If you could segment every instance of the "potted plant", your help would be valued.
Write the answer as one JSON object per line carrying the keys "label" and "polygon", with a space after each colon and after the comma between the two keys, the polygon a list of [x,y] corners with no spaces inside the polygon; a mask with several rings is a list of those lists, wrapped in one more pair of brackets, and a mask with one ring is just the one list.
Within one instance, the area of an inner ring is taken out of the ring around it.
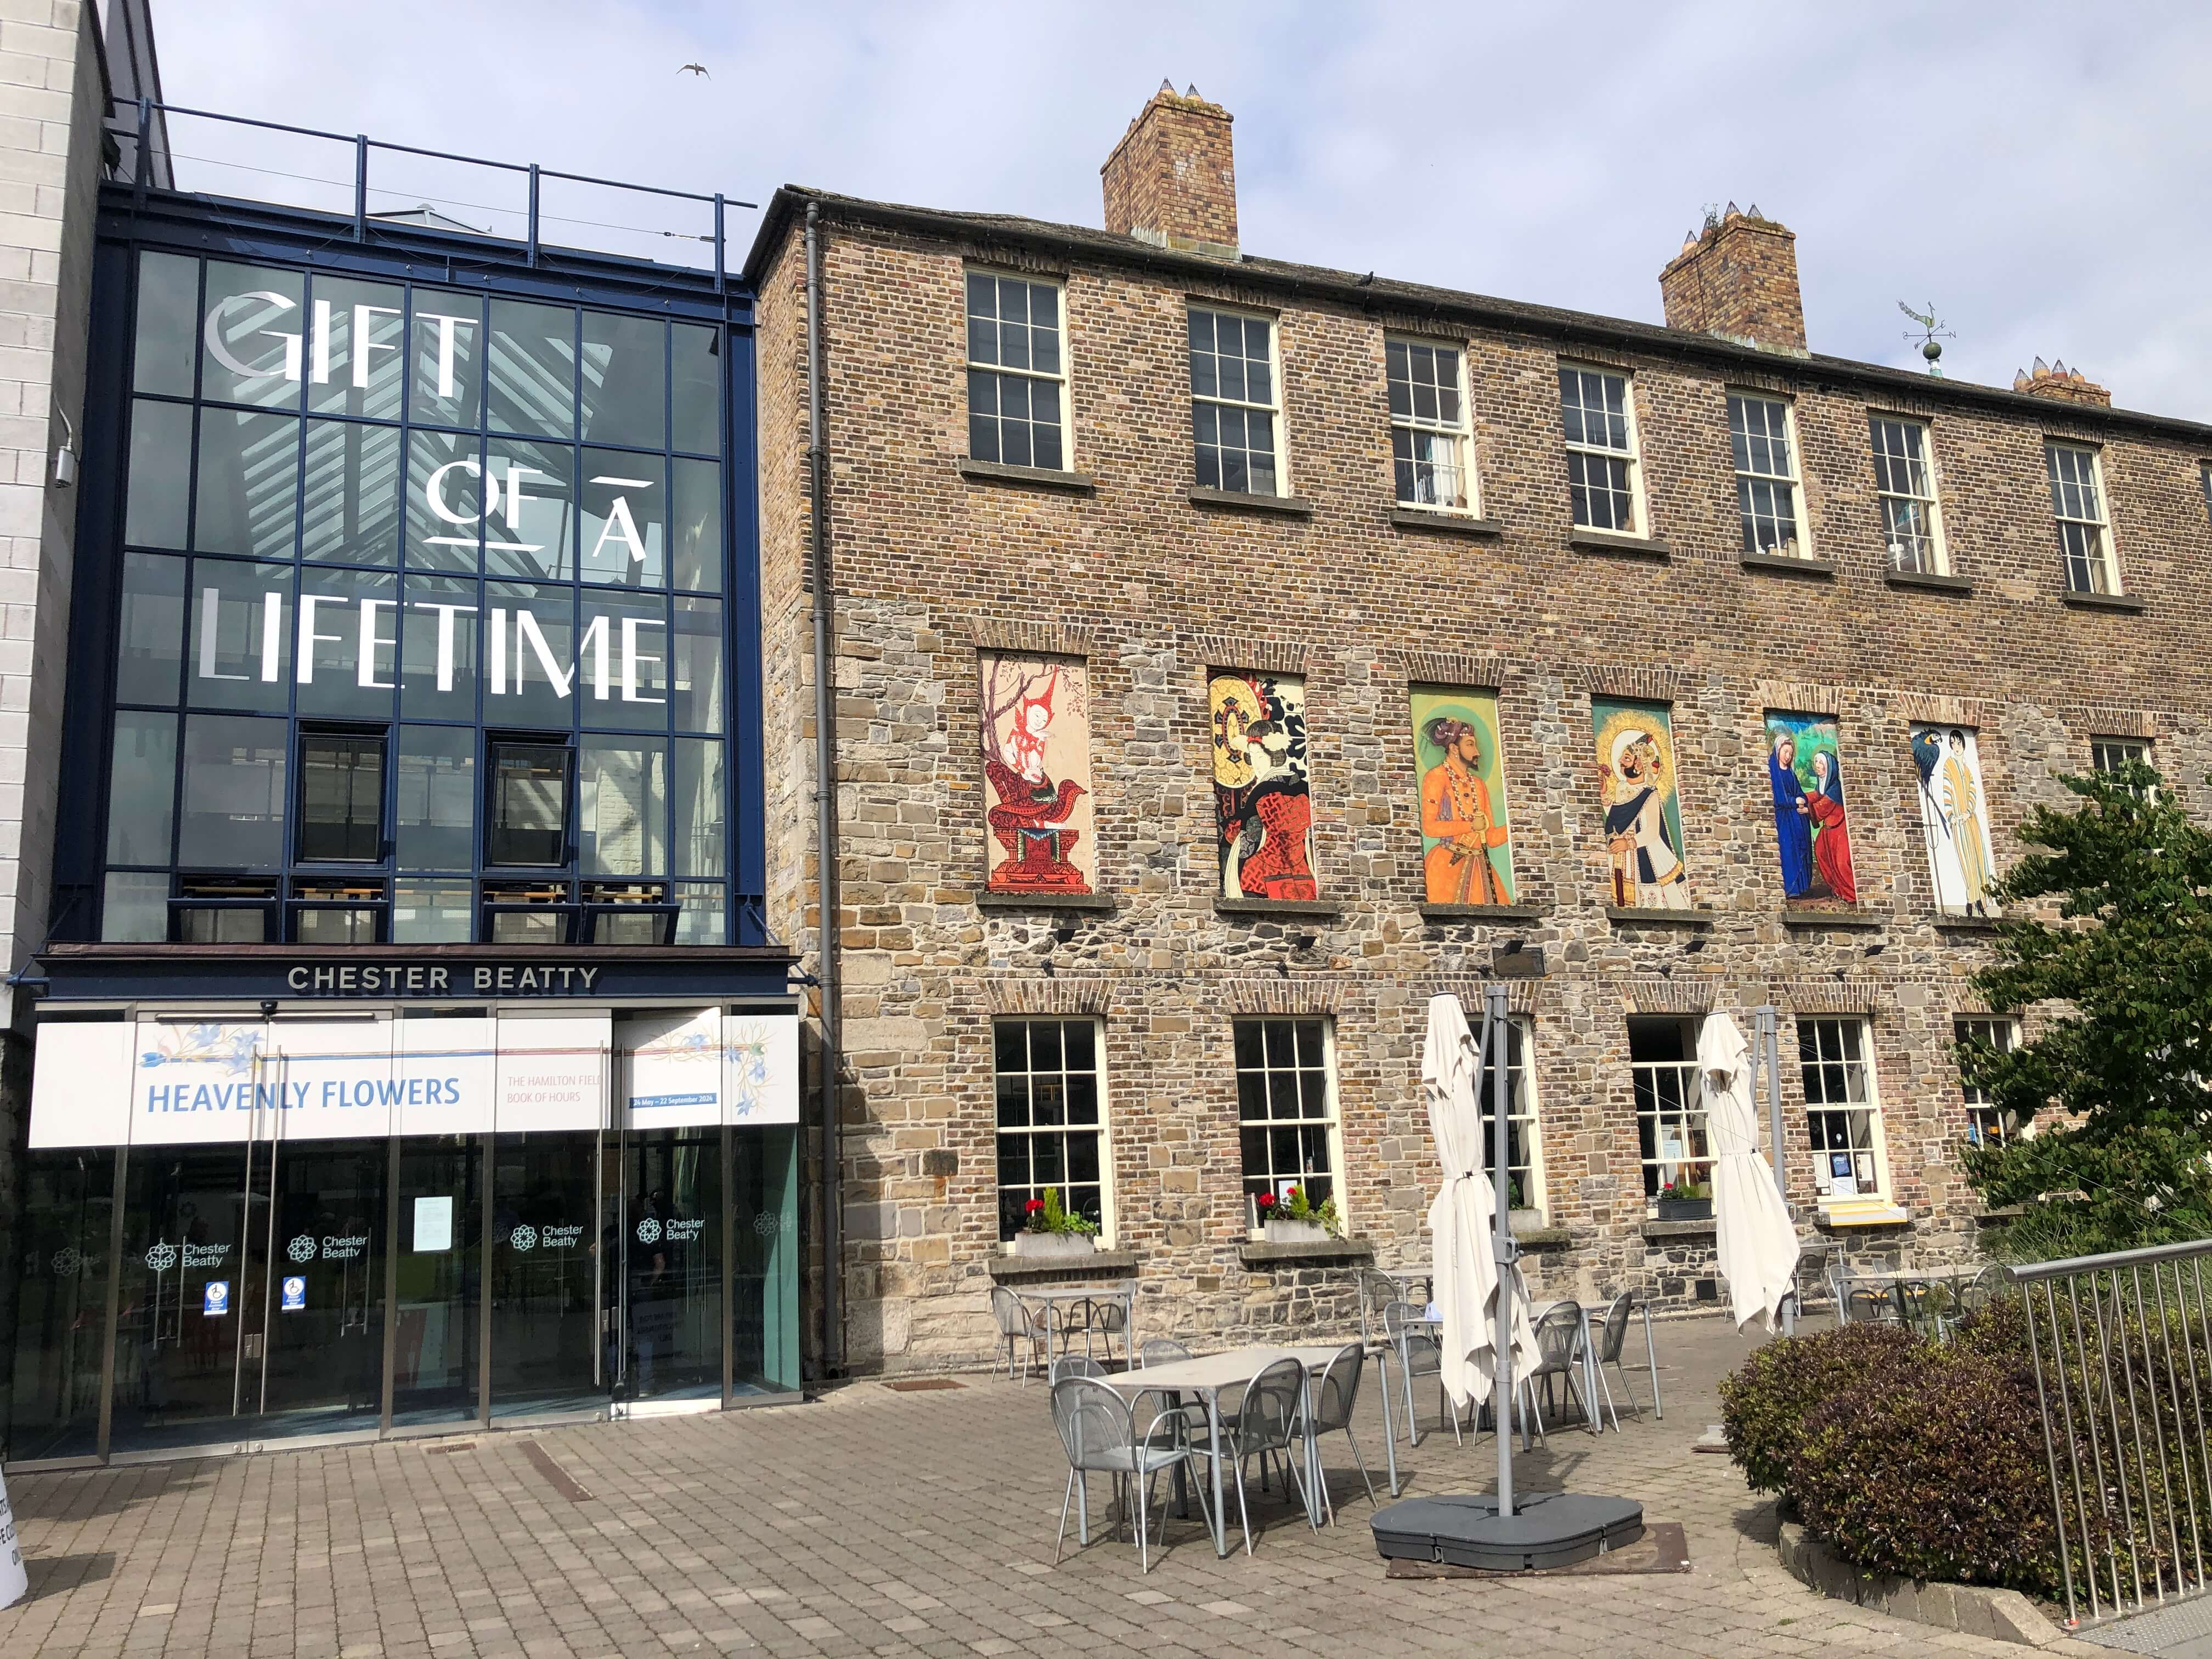
{"label": "potted plant", "polygon": [[1064,1208],[1058,1188],[1047,1188],[1042,1198],[1030,1199],[1025,1207],[1025,1226],[1012,1240],[1013,1254],[1019,1255],[1055,1256],[1088,1255],[1094,1251],[1097,1226],[1080,1214]]}
{"label": "potted plant", "polygon": [[1544,1224],[1541,1212],[1526,1205],[1522,1181],[1517,1177],[1510,1177],[1509,1183],[1509,1225],[1516,1233],[1540,1229]]}
{"label": "potted plant", "polygon": [[1711,1218],[1713,1212],[1711,1183],[1685,1180],[1668,1183],[1662,1188],[1656,1200],[1657,1218],[1662,1220],[1701,1220]]}
{"label": "potted plant", "polygon": [[1334,1198],[1327,1200],[1318,1206],[1313,1206],[1303,1184],[1289,1187],[1279,1199],[1273,1193],[1258,1194],[1255,1201],[1266,1240],[1270,1243],[1318,1243],[1339,1235],[1340,1230]]}

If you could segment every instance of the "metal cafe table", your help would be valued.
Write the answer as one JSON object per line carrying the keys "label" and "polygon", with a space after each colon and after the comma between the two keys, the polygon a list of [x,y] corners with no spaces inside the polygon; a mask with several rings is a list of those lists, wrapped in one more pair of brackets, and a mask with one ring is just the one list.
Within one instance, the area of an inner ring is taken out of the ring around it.
{"label": "metal cafe table", "polygon": [[[1053,1336],[1055,1309],[1062,1304],[1076,1304],[1086,1302],[1119,1302],[1124,1309],[1126,1353],[1133,1358],[1137,1352],[1136,1318],[1137,1286],[1134,1279],[1126,1279],[1109,1285],[1060,1285],[1018,1290],[1015,1294],[1024,1302],[1042,1304],[1045,1330],[1045,1350],[1048,1364],[1054,1356]],[[1063,1338],[1068,1334],[1064,1317],[1060,1322]]]}
{"label": "metal cafe table", "polygon": [[[1247,1346],[1215,1354],[1112,1373],[1097,1379],[1127,1398],[1146,1392],[1198,1395],[1207,1413],[1212,1487],[1212,1529],[1218,1559],[1228,1553],[1224,1503],[1218,1399],[1221,1390],[1247,1384],[1265,1364],[1288,1358],[1298,1361],[1306,1373],[1300,1410],[1310,1421],[1313,1378],[1350,1344],[1288,1347]],[[1317,1528],[1322,1517],[1317,1504],[1321,1472],[1316,1436],[1304,1436],[1304,1489],[1309,1521]],[[1395,1460],[1395,1435],[1386,1365],[1381,1380],[1386,1445],[1392,1448],[1389,1456],[1390,1488],[1395,1496],[1398,1486]],[[1378,1350],[1364,1350],[1381,1360]]]}

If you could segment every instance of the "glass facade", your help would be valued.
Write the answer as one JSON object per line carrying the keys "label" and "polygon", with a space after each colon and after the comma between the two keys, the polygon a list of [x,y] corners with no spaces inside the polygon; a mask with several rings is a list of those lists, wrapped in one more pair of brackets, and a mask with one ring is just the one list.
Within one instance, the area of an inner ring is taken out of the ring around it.
{"label": "glass facade", "polygon": [[97,937],[116,942],[723,944],[731,939],[731,631],[723,330],[694,322],[146,249],[135,255],[112,698]]}

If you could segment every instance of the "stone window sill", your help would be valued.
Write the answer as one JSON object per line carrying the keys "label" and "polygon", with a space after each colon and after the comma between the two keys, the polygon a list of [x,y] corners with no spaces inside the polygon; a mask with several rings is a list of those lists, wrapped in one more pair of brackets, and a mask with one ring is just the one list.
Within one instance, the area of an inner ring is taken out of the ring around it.
{"label": "stone window sill", "polygon": [[1701,929],[1712,927],[1712,912],[1704,908],[1674,909],[1654,907],[1620,907],[1609,905],[1604,908],[1608,920],[1617,925],[1673,927]]}
{"label": "stone window sill", "polygon": [[1549,906],[1514,904],[1496,905],[1435,903],[1423,902],[1419,908],[1423,920],[1432,922],[1524,922],[1541,920],[1548,913]]}
{"label": "stone window sill", "polygon": [[1241,1259],[1247,1267],[1268,1267],[1287,1262],[1307,1261],[1345,1262],[1373,1260],[1373,1247],[1364,1240],[1346,1239],[1275,1243],[1248,1238],[1240,1244]]}
{"label": "stone window sill", "polygon": [[1993,933],[1998,928],[1998,921],[1996,917],[1939,913],[1934,917],[1934,925],[1940,929]]}
{"label": "stone window sill", "polygon": [[1888,586],[1896,589],[1916,589],[1970,596],[1974,592],[1972,581],[1966,577],[1951,574],[1890,570],[1885,572],[1884,580]]}
{"label": "stone window sill", "polygon": [[1671,545],[1662,540],[1577,528],[1570,532],[1567,544],[1575,550],[1591,554],[1644,558],[1664,562],[1671,559]]}
{"label": "stone window sill", "polygon": [[1670,1220],[1646,1219],[1641,1224],[1642,1236],[1648,1242],[1690,1239],[1717,1237],[1717,1222],[1714,1218],[1697,1220]]}
{"label": "stone window sill", "polygon": [[980,909],[1023,910],[1048,908],[1097,911],[1113,911],[1116,902],[1111,895],[1099,894],[1023,893],[984,891],[975,895],[975,902]]}
{"label": "stone window sill", "polygon": [[1036,1256],[994,1255],[986,1259],[986,1269],[994,1280],[1060,1277],[1129,1276],[1135,1273],[1140,1258],[1137,1252],[1128,1249],[1100,1249],[1087,1256]]}
{"label": "stone window sill", "polygon": [[1832,579],[1838,573],[1838,566],[1833,560],[1808,556],[1795,556],[1747,551],[1740,555],[1740,568],[1747,571],[1780,574]]}
{"label": "stone window sill", "polygon": [[1343,913],[1343,906],[1336,902],[1252,899],[1217,896],[1212,902],[1215,913],[1227,915],[1339,918]]}
{"label": "stone window sill", "polygon": [[1090,475],[1071,471],[962,459],[957,464],[960,476],[973,482],[997,483],[1035,486],[1078,494],[1090,494],[1096,490],[1096,479]]}
{"label": "stone window sill", "polygon": [[1860,910],[1835,910],[1798,909],[1784,911],[1783,918],[1785,927],[1811,930],[1834,928],[1868,930],[1878,930],[1887,926],[1892,918],[1881,913]]}
{"label": "stone window sill", "polygon": [[1311,501],[1305,498],[1225,490],[1193,485],[1188,491],[1188,499],[1194,505],[1266,513],[1297,518],[1311,518],[1315,508]]}
{"label": "stone window sill", "polygon": [[2072,609],[2099,610],[2139,614],[2148,609],[2147,601],[2132,594],[2104,594],[2070,591],[2061,594],[2062,603]]}
{"label": "stone window sill", "polygon": [[1568,1249],[1573,1244],[1574,1236],[1571,1230],[1563,1226],[1539,1226],[1525,1229],[1514,1228],[1512,1236],[1516,1243],[1524,1251],[1541,1253]]}
{"label": "stone window sill", "polygon": [[1466,537],[1492,538],[1502,537],[1505,528],[1498,520],[1401,506],[1391,508],[1389,520],[1396,529],[1455,534]]}

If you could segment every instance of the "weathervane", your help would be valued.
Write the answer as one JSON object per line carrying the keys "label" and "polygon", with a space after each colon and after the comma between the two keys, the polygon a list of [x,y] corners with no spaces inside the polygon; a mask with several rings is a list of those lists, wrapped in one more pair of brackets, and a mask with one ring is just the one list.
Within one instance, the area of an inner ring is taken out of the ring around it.
{"label": "weathervane", "polygon": [[1954,332],[1941,325],[1931,301],[1926,313],[1916,311],[1901,301],[1897,303],[1900,311],[1920,326],[1918,334],[1909,332],[1902,337],[1908,341],[1920,340],[1923,356],[1926,359],[1931,376],[1942,378],[1940,362],[1942,349],[1939,339],[1956,337]]}

